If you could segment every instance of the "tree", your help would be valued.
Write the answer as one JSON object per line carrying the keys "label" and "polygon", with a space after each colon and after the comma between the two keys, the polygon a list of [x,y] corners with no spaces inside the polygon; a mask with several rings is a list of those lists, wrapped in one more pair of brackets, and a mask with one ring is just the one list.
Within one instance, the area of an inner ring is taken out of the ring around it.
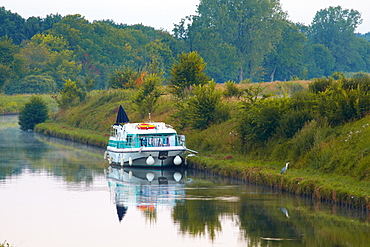
{"label": "tree", "polygon": [[171,72],[171,76],[170,80],[169,85],[172,90],[173,94],[180,98],[184,98],[192,85],[199,85],[206,84],[209,79],[205,72],[206,64],[201,56],[196,52],[191,52],[187,54],[182,52],[177,63],[174,64]]}
{"label": "tree", "polygon": [[145,75],[142,85],[140,85],[139,89],[133,98],[133,102],[137,105],[137,109],[141,114],[142,117],[146,116],[149,113],[154,113],[156,105],[156,103],[161,95],[161,92],[160,87],[164,79],[157,74],[150,74],[146,76]]}
{"label": "tree", "polygon": [[68,49],[68,43],[64,38],[48,34],[38,34],[32,37],[31,41],[25,44],[21,52],[26,60],[26,63],[31,74],[36,75],[43,74],[47,74],[53,77],[59,89],[63,87],[64,80],[69,79],[75,79],[81,70],[82,66],[77,61],[74,52]]}
{"label": "tree", "polygon": [[284,21],[282,27],[282,39],[277,43],[275,47],[271,52],[266,58],[265,62],[265,66],[268,72],[266,76],[266,80],[273,81],[277,79],[283,81],[289,80],[292,76],[296,76],[302,74],[303,66],[302,60],[304,49],[304,43],[306,39],[305,35],[299,31],[296,25],[288,21]]}
{"label": "tree", "polygon": [[16,83],[11,84],[6,87],[6,93],[9,94],[26,94],[24,93],[33,94],[40,94],[55,93],[57,90],[57,86],[55,81],[51,76],[47,75],[30,75],[21,79]]}
{"label": "tree", "polygon": [[62,109],[66,109],[71,106],[75,106],[79,104],[84,101],[87,95],[87,93],[85,89],[80,83],[69,79],[65,81],[64,88],[60,93],[61,98],[57,99],[58,106]]}
{"label": "tree", "polygon": [[307,43],[305,46],[303,60],[305,64],[307,71],[307,78],[316,78],[324,76],[329,76],[333,71],[335,64],[335,59],[331,52],[328,48],[321,44],[315,44]]}
{"label": "tree", "polygon": [[261,68],[265,55],[269,53],[274,46],[280,39],[281,28],[280,21],[285,18],[285,13],[281,11],[279,1],[263,0],[204,0],[200,2],[196,15],[188,19],[191,23],[185,28],[185,22],[180,23],[175,29],[175,33],[179,38],[183,38],[189,45],[192,51],[196,50],[201,54],[203,49],[210,50],[213,48],[216,54],[218,48],[213,41],[210,48],[208,40],[215,40],[219,44],[228,44],[234,46],[237,52],[235,59],[239,70],[238,75],[239,82],[243,81],[244,73],[251,79],[260,77],[263,72]]}
{"label": "tree", "polygon": [[146,73],[136,70],[135,71],[132,67],[126,66],[122,69],[119,69],[115,71],[115,73],[110,75],[109,82],[110,87],[116,89],[121,88],[126,89],[133,88],[137,88],[138,85],[141,84],[143,77]]}
{"label": "tree", "polygon": [[33,130],[36,124],[38,124],[46,121],[48,117],[48,112],[46,103],[42,100],[41,96],[38,96],[32,95],[29,102],[27,102],[20,112],[19,115],[19,121],[20,129],[23,130]]}
{"label": "tree", "polygon": [[321,44],[328,48],[335,59],[335,64],[334,71],[352,71],[351,65],[356,59],[353,54],[354,50],[353,48],[355,40],[354,30],[362,23],[361,15],[358,11],[351,9],[343,9],[339,6],[335,7],[330,7],[326,9],[323,9],[317,12],[312,22],[308,33],[310,41],[314,44]]}
{"label": "tree", "polygon": [[0,38],[0,92],[3,87],[6,84],[11,80],[19,77],[23,75],[24,71],[24,64],[22,58],[18,54],[19,47],[13,43],[12,39],[5,36]]}

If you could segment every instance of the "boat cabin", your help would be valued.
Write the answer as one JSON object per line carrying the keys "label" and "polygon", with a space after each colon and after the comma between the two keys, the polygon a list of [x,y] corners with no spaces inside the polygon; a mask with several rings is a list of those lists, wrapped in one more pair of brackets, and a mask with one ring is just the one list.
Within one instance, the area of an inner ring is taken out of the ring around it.
{"label": "boat cabin", "polygon": [[109,139],[108,146],[118,148],[129,148],[152,147],[160,147],[181,146],[185,146],[185,137],[181,135],[177,135],[177,133],[171,126],[164,123],[128,123],[123,125],[113,125],[113,129],[111,133],[111,137]]}

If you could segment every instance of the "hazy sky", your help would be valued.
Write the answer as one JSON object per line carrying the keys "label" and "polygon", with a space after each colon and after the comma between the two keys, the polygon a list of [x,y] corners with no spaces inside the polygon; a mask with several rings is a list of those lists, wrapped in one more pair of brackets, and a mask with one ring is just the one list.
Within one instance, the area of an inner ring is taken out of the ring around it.
{"label": "hazy sky", "polygon": [[[153,27],[157,29],[164,29],[170,32],[173,28],[173,23],[178,24],[182,18],[195,13],[199,0],[0,0],[0,6],[4,6],[5,9],[18,14],[25,18],[32,16],[37,16],[44,17],[49,14],[54,14],[58,13],[64,16],[68,14],[80,14],[90,21],[106,19],[110,19],[117,23],[132,24],[142,23],[144,25]],[[370,0],[280,0],[283,10],[288,12],[290,19],[294,22],[299,22],[309,24],[318,10],[339,5],[343,8],[358,10],[362,15],[363,22],[357,29],[358,32],[365,33],[370,31]]]}

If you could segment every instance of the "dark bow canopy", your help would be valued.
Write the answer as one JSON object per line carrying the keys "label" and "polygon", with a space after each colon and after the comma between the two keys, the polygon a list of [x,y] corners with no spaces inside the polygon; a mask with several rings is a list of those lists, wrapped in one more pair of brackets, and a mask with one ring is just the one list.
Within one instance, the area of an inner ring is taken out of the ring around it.
{"label": "dark bow canopy", "polygon": [[123,124],[126,123],[130,122],[130,121],[127,115],[122,106],[121,104],[118,111],[116,122],[115,125]]}

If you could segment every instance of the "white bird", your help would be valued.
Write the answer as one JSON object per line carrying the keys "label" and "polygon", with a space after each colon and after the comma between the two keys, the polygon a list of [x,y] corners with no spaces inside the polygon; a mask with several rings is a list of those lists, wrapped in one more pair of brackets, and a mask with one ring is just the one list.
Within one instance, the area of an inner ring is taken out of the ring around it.
{"label": "white bird", "polygon": [[288,168],[288,164],[289,166],[290,162],[287,162],[285,166],[285,168],[284,166],[280,173],[281,174],[283,174]]}
{"label": "white bird", "polygon": [[287,218],[289,218],[288,210],[284,207],[281,207],[282,212],[284,213]]}

